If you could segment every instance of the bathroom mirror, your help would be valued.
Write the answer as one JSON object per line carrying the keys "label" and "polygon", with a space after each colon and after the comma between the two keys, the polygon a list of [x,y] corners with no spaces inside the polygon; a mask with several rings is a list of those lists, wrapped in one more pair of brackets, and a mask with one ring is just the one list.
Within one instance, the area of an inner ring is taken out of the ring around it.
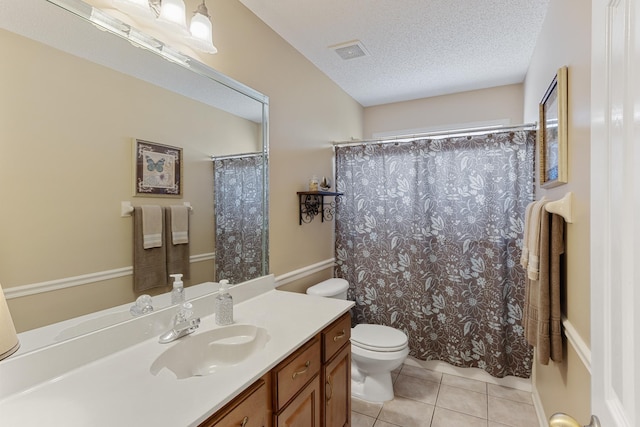
{"label": "bathroom mirror", "polygon": [[[261,156],[258,185],[262,212],[256,277],[268,274],[268,128],[268,97],[163,44],[126,25],[107,19],[83,1],[0,0],[0,42],[4,65],[0,69],[0,173],[3,210],[0,225],[0,279],[18,329],[22,331],[67,318],[69,313],[86,314],[88,307],[98,310],[131,302],[137,297],[132,288],[132,217],[121,216],[121,203],[170,205],[190,203],[191,284],[215,280],[215,220],[212,157],[251,154]],[[180,198],[133,197],[132,146],[135,139],[183,148],[183,192]]]}

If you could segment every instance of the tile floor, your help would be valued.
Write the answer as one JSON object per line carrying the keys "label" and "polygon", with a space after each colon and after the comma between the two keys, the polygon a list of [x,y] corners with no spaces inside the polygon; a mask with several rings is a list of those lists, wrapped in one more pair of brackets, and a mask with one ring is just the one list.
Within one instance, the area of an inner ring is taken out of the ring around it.
{"label": "tile floor", "polygon": [[531,393],[439,372],[405,364],[394,372],[394,382],[395,398],[383,404],[376,404],[352,398],[352,427],[505,427],[540,427],[532,401]]}

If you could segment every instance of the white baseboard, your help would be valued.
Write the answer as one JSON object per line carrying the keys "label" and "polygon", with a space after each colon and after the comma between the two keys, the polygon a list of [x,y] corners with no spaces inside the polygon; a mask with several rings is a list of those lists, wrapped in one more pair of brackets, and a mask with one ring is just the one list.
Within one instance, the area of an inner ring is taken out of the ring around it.
{"label": "white baseboard", "polygon": [[538,392],[536,387],[534,385],[533,389],[532,394],[533,405],[539,422],[540,427],[548,427],[548,422],[547,422],[540,396]]}
{"label": "white baseboard", "polygon": [[[92,273],[48,281],[25,285],[5,288],[4,293],[7,299],[17,298],[47,292],[78,286],[85,285],[93,283],[133,275],[133,266],[120,268]],[[215,253],[206,253],[190,256],[190,263],[196,263],[215,259]]]}

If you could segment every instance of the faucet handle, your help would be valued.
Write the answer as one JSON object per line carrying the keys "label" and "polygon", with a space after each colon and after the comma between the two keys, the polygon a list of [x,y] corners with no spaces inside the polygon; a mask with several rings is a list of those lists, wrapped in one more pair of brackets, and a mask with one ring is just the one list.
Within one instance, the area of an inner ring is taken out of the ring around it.
{"label": "faucet handle", "polygon": [[130,311],[131,315],[135,317],[143,314],[147,314],[153,312],[152,298],[148,294],[143,294],[137,298],[133,306],[131,306]]}
{"label": "faucet handle", "polygon": [[183,302],[179,307],[177,312],[174,317],[174,325],[179,325],[177,324],[183,323],[190,319],[193,315],[193,309],[192,311],[193,305],[189,302]]}

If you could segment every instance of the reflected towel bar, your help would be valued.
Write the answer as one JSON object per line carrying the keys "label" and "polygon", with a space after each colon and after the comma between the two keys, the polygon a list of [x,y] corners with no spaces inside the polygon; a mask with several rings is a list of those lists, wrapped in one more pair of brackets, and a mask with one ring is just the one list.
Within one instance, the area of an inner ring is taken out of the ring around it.
{"label": "reflected towel bar", "polygon": [[[129,201],[122,201],[121,204],[121,217],[127,217],[131,216],[134,210],[134,208],[131,202]],[[193,212],[193,208],[190,203],[191,202],[183,202],[183,205],[187,207],[190,212]]]}
{"label": "reflected towel bar", "polygon": [[548,212],[557,214],[563,217],[567,223],[573,223],[572,198],[572,192],[567,192],[563,198],[556,201],[548,202],[545,206],[546,211]]}

